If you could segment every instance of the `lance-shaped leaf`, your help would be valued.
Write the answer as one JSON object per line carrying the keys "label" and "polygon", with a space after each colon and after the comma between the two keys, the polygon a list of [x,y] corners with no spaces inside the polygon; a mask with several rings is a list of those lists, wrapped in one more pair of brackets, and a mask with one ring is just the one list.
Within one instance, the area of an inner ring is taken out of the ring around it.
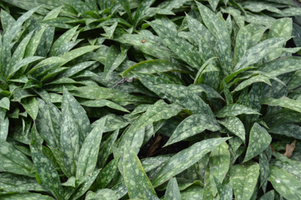
{"label": "lance-shaped leaf", "polygon": [[87,107],[102,107],[106,106],[113,109],[118,110],[125,112],[129,112],[128,110],[117,104],[108,100],[102,99],[98,100],[82,101],[81,100],[80,104]]}
{"label": "lance-shaped leaf", "polygon": [[35,34],[28,44],[26,48],[25,54],[25,58],[26,57],[34,56],[41,40],[44,32],[46,30],[46,26],[44,26],[40,31]]}
{"label": "lance-shaped leaf", "polygon": [[163,25],[152,22],[149,23],[163,41],[169,48],[183,60],[188,63],[191,67],[198,69],[200,68],[203,63],[203,62],[200,56],[197,51],[190,43],[179,37],[167,27]]}
{"label": "lance-shaped leaf", "polygon": [[139,118],[134,130],[138,131],[141,128],[153,123],[154,122],[159,121],[163,119],[168,119],[178,114],[182,109],[182,108],[175,104],[166,104],[163,100],[159,100],[153,105],[149,107],[148,108],[144,114],[142,114],[140,118]]}
{"label": "lance-shaped leaf", "polygon": [[275,77],[279,75],[291,72],[296,71],[301,69],[300,62],[301,58],[299,57],[286,57],[282,58],[268,62],[263,65],[262,64],[258,70],[261,71],[265,72],[266,75],[273,77]]}
{"label": "lance-shaped leaf", "polygon": [[25,176],[34,177],[35,175],[31,173],[32,167],[33,169],[33,164],[24,154],[17,150],[10,144],[4,140],[0,140],[0,169],[4,170],[4,171],[16,174],[25,175]]}
{"label": "lance-shaped leaf", "polygon": [[181,200],[181,195],[178,185],[176,178],[172,178],[168,183],[165,193],[164,198],[166,200]]}
{"label": "lance-shaped leaf", "polygon": [[70,29],[63,34],[54,42],[50,51],[49,56],[60,56],[60,54],[59,53],[62,48],[69,43],[69,41],[73,38],[76,33],[76,31],[78,27],[77,26],[71,29]]}
{"label": "lance-shaped leaf", "polygon": [[148,60],[140,62],[139,63],[132,66],[123,72],[122,76],[126,78],[132,78],[136,76],[135,73],[151,74],[159,72],[176,71],[185,71],[185,70],[182,66],[172,62],[165,60]]}
{"label": "lance-shaped leaf", "polygon": [[256,114],[260,115],[260,113],[259,113],[255,110],[240,104],[231,104],[222,108],[216,115],[217,117],[221,118],[230,117],[234,117],[238,115],[245,114]]}
{"label": "lance-shaped leaf", "polygon": [[103,169],[97,178],[96,182],[97,188],[105,188],[110,182],[114,177],[115,174],[118,167],[119,158],[115,158],[115,159],[109,162]]}
{"label": "lance-shaped leaf", "polygon": [[269,78],[263,75],[257,75],[259,76],[255,76],[248,79],[240,83],[232,92],[232,93],[238,91],[239,91],[249,86],[254,83],[258,82],[262,82],[267,84],[271,86],[272,86],[271,81],[270,83]]}
{"label": "lance-shaped leaf", "polygon": [[132,16],[130,7],[130,3],[129,0],[118,0],[118,1],[120,4],[124,9],[127,13],[130,20],[131,22],[132,20]]}
{"label": "lance-shaped leaf", "polygon": [[70,108],[68,104],[63,107],[63,109],[64,109],[62,113],[62,120],[60,138],[60,144],[61,150],[63,157],[63,163],[64,167],[69,171],[65,172],[68,177],[75,176],[76,170],[76,163],[78,159],[80,149],[80,145],[79,140],[80,134],[74,119]]}
{"label": "lance-shaped leaf", "polygon": [[285,136],[294,138],[299,139],[301,139],[301,127],[299,125],[293,124],[289,124],[286,123],[282,124],[276,125],[270,128],[269,132],[272,133],[280,135],[284,135]]}
{"label": "lance-shaped leaf", "polygon": [[36,122],[36,126],[38,131],[43,139],[47,142],[47,145],[54,148],[58,148],[60,146],[59,141],[60,136],[61,118],[61,114],[57,107],[51,103],[50,102],[46,104],[43,100],[39,99],[38,98],[39,108],[38,116],[37,118],[35,122]]}
{"label": "lance-shaped leaf", "polygon": [[18,200],[22,199],[27,200],[27,199],[34,200],[53,200],[53,197],[48,196],[39,194],[37,193],[18,193],[16,194],[7,194],[1,195],[1,199],[4,200]]}
{"label": "lance-shaped leaf", "polygon": [[62,111],[64,113],[65,108],[69,107],[69,110],[71,115],[70,116],[74,122],[79,133],[80,144],[82,144],[82,143],[87,136],[91,129],[90,126],[90,121],[87,115],[85,110],[83,108],[71,94],[64,88],[63,92]]}
{"label": "lance-shaped leaf", "polygon": [[43,59],[43,57],[37,56],[30,56],[32,57],[28,57],[21,60],[11,67],[7,76],[8,78],[12,78],[10,77],[13,76],[15,72],[16,72],[20,69],[22,68],[20,67],[27,66],[29,64],[39,60]]}
{"label": "lance-shaped leaf", "polygon": [[182,105],[193,113],[196,114],[206,114],[211,116],[215,116],[214,115],[211,109],[208,104],[205,103],[199,96],[188,89],[184,86],[172,84],[161,84],[154,87],[161,89],[163,93],[168,94],[167,98],[172,97],[170,99],[175,102],[182,104]]}
{"label": "lance-shaped leaf", "polygon": [[114,70],[120,66],[122,62],[126,59],[127,55],[127,51],[129,50],[129,47],[125,47],[121,48],[124,50],[121,52],[119,52],[116,47],[112,46],[109,49],[107,54],[106,61],[104,68],[104,78],[107,79],[111,75]]}
{"label": "lance-shaped leaf", "polygon": [[244,142],[245,142],[245,130],[244,125],[239,118],[235,117],[227,117],[223,120],[219,121],[217,121],[221,124],[226,127],[229,131],[237,136]]}
{"label": "lance-shaped leaf", "polygon": [[232,166],[230,170],[230,181],[234,191],[235,199],[239,200],[243,200],[250,199],[255,189],[259,175],[259,167],[258,163],[252,162],[250,161],[249,163],[237,165]]}
{"label": "lance-shaped leaf", "polygon": [[290,99],[287,97],[284,96],[278,99],[271,98],[267,98],[262,100],[261,103],[264,104],[271,106],[279,106],[290,109],[291,110],[298,111],[296,112],[301,112],[301,102],[297,100]]}
{"label": "lance-shaped leaf", "polygon": [[271,136],[269,134],[266,130],[265,128],[261,127],[258,123],[254,123],[253,127],[251,129],[250,133],[249,144],[247,150],[246,155],[243,162],[245,162],[258,155],[262,152],[268,147],[272,140]]}
{"label": "lance-shaped leaf", "polygon": [[193,114],[186,118],[178,125],[176,129],[173,133],[168,141],[165,145],[166,146],[178,142],[202,132],[205,130],[216,131],[220,130],[220,127],[216,120],[216,119],[209,115],[203,114]]}
{"label": "lance-shaped leaf", "polygon": [[26,112],[30,115],[33,120],[36,120],[38,113],[39,109],[39,105],[35,97],[27,97],[29,98],[25,98],[21,100],[21,103],[24,108],[25,108]]}
{"label": "lance-shaped leaf", "polygon": [[289,38],[270,38],[272,39],[263,40],[265,41],[261,42],[255,46],[247,50],[245,54],[244,54],[236,65],[234,69],[234,71],[238,71],[256,63],[261,59],[267,54],[270,52],[274,51],[275,49],[279,48],[279,45],[281,45],[285,43]]}
{"label": "lance-shaped leaf", "polygon": [[180,173],[194,164],[200,160],[203,156],[217,147],[223,142],[229,139],[230,138],[215,138],[213,139],[208,139],[194,144],[188,148],[186,149],[181,151],[170,158],[170,159],[161,169],[156,175],[152,181],[154,187],[161,185],[163,183],[172,177]]}
{"label": "lance-shaped leaf", "polygon": [[275,192],[276,191],[272,190],[266,193],[262,196],[261,196],[259,200],[266,200],[275,199]]}
{"label": "lance-shaped leaf", "polygon": [[51,191],[54,196],[59,200],[63,200],[64,198],[63,194],[64,192],[62,187],[61,184],[59,175],[55,168],[55,167],[48,158],[39,151],[37,147],[35,147],[35,144],[30,146],[31,150],[31,154],[37,171],[41,180],[47,189]]}
{"label": "lance-shaped leaf", "polygon": [[92,130],[85,139],[81,149],[79,153],[79,158],[77,162],[76,176],[77,178],[78,179],[87,175],[93,172],[96,165],[99,151],[99,146],[101,141],[105,123],[107,118],[103,118]]}
{"label": "lance-shaped leaf", "polygon": [[301,191],[300,193],[301,182],[299,181],[292,175],[283,169],[274,166],[270,166],[270,175],[268,179],[271,183],[276,191],[282,196],[287,199],[301,199]]}
{"label": "lance-shaped leaf", "polygon": [[6,141],[8,135],[9,129],[9,122],[8,118],[3,119],[5,120],[1,119],[0,120],[0,140]]}
{"label": "lance-shaped leaf", "polygon": [[223,142],[216,148],[211,152],[209,159],[210,180],[210,183],[212,190],[214,196],[218,191],[218,185],[216,185],[215,180],[215,179],[220,183],[222,183],[229,169],[230,165],[230,153],[228,149],[228,146],[226,142]]}
{"label": "lance-shaped leaf", "polygon": [[116,192],[110,189],[106,189],[108,188],[104,189],[101,189],[96,191],[96,193],[95,193],[91,191],[89,191],[87,192],[85,200],[95,200],[99,199],[104,200],[118,200],[118,198]]}
{"label": "lance-shaped leaf", "polygon": [[80,47],[73,50],[69,52],[68,52],[61,56],[61,58],[66,59],[66,60],[65,64],[66,63],[76,58],[89,52],[99,48],[101,46],[83,46],[85,47]]}
{"label": "lance-shaped leaf", "polygon": [[127,149],[125,149],[123,157],[123,175],[124,181],[128,191],[129,197],[133,199],[135,198],[142,199],[152,199],[156,200],[160,198],[158,198],[154,189],[143,168],[138,158],[132,149],[131,147]]}
{"label": "lance-shaped leaf", "polygon": [[150,6],[154,3],[155,0],[145,0],[141,2],[138,7],[135,13],[135,15],[133,21],[133,27],[136,28],[136,27],[140,21],[144,16],[145,18],[145,15]]}

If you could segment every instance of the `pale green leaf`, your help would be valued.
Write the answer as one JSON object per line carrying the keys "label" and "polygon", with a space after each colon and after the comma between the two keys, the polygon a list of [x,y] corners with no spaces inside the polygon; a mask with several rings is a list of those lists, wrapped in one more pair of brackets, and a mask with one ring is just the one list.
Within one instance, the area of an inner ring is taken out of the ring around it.
{"label": "pale green leaf", "polygon": [[263,104],[271,106],[279,106],[290,109],[291,110],[297,111],[297,112],[301,113],[301,102],[297,100],[290,99],[287,97],[284,96],[278,99],[270,98],[263,99],[261,102]]}
{"label": "pale green leaf", "polygon": [[101,190],[97,190],[94,194],[94,192],[90,191],[87,192],[85,200],[118,200],[118,198],[116,192],[110,189],[99,189]]}
{"label": "pale green leaf", "polygon": [[33,120],[37,120],[36,119],[38,115],[39,107],[39,105],[35,97],[30,97],[26,98],[23,98],[21,101],[22,106],[25,108],[26,112],[30,115]]}
{"label": "pale green leaf", "polygon": [[6,141],[9,131],[9,120],[10,119],[6,118],[3,120],[4,119],[0,119],[0,140]]}
{"label": "pale green leaf", "polygon": [[113,178],[116,172],[118,165],[119,159],[117,158],[115,158],[106,165],[102,170],[96,180],[97,189],[98,188],[105,188],[110,182]]}
{"label": "pale green leaf", "polygon": [[270,81],[269,82],[269,78],[263,75],[258,75],[253,77],[252,77],[246,80],[241,82],[231,93],[242,90],[243,89],[253,84],[253,83],[262,82],[267,84],[271,86],[272,85]]}
{"label": "pale green leaf", "polygon": [[1,195],[1,199],[6,200],[21,200],[19,199],[26,200],[53,200],[53,198],[49,196],[43,195],[36,193],[18,193],[16,194],[9,194]]}
{"label": "pale green leaf", "polygon": [[81,101],[80,104],[87,107],[102,107],[106,106],[113,109],[118,110],[125,112],[129,112],[128,110],[117,104],[111,101],[103,99],[99,99],[101,100],[95,100]]}

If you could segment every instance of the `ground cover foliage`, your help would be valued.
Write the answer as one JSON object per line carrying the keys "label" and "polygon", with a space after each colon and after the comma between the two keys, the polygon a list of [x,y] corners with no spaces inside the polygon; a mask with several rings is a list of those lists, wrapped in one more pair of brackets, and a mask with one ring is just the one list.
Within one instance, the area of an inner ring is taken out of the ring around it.
{"label": "ground cover foliage", "polygon": [[301,11],[297,2],[286,0],[246,1],[234,0],[211,0],[207,1],[175,0],[166,1],[144,0],[123,0],[113,1],[91,0],[1,0],[0,56],[0,199],[50,199],[64,200],[73,199],[101,200],[136,199],[180,199],[242,199],[301,199],[301,150],[300,146],[301,132],[301,59],[298,55],[301,49]]}

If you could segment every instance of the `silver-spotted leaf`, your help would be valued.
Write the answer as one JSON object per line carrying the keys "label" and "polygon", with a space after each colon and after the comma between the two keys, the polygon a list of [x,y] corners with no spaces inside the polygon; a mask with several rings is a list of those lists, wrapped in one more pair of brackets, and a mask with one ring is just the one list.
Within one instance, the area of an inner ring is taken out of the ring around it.
{"label": "silver-spotted leaf", "polygon": [[170,145],[183,140],[187,138],[195,135],[204,131],[205,130],[216,131],[220,130],[220,127],[216,120],[216,119],[209,115],[203,114],[193,114],[186,118],[180,123],[172,134],[165,146]]}
{"label": "silver-spotted leaf", "polygon": [[168,183],[165,193],[164,198],[166,200],[181,200],[181,196],[177,181],[177,179],[175,178],[171,178]]}
{"label": "silver-spotted leaf", "polygon": [[237,117],[233,117],[229,116],[231,117],[227,117],[223,120],[217,121],[221,124],[226,127],[229,131],[237,136],[244,142],[245,142],[245,130],[243,122],[238,118]]}
{"label": "silver-spotted leaf", "polygon": [[9,143],[4,140],[0,140],[0,169],[5,170],[3,171],[9,172],[15,174],[26,175],[24,176],[34,177],[35,175],[31,173],[32,167],[33,169],[33,164],[26,156],[26,155],[17,150]]}
{"label": "silver-spotted leaf", "polygon": [[155,191],[142,166],[136,154],[132,149],[130,146],[129,148],[124,151],[123,160],[123,176],[125,184],[127,188],[128,192],[130,198],[147,199],[155,200],[159,199],[157,196]]}
{"label": "silver-spotted leaf", "polygon": [[85,139],[82,146],[80,151],[79,154],[77,163],[76,174],[77,179],[78,179],[87,175],[93,172],[96,166],[98,157],[99,150],[99,146],[102,138],[102,135],[106,121],[106,118],[103,118],[92,130]]}
{"label": "silver-spotted leaf", "polygon": [[21,100],[21,103],[24,108],[25,108],[26,112],[30,115],[33,120],[36,120],[38,113],[39,109],[39,105],[35,97],[27,97],[29,98],[25,98]]}
{"label": "silver-spotted leaf", "polygon": [[246,80],[241,82],[232,92],[232,93],[238,91],[239,91],[249,86],[254,83],[261,82],[265,83],[271,86],[271,81],[270,83],[269,78],[263,75],[257,75],[259,76],[255,76],[250,78]]}
{"label": "silver-spotted leaf", "polygon": [[194,164],[200,160],[203,156],[217,147],[223,142],[229,139],[230,138],[216,138],[214,139],[209,139],[198,142],[194,144],[186,149],[181,151],[170,158],[170,159],[161,169],[156,175],[152,181],[154,187],[161,185],[163,183],[172,177],[180,173]]}
{"label": "silver-spotted leaf", "polygon": [[270,144],[272,140],[272,138],[265,128],[261,127],[258,123],[254,123],[254,124],[252,127],[250,132],[249,143],[245,157],[243,162],[245,162],[249,160],[263,152]]}
{"label": "silver-spotted leaf", "polygon": [[230,170],[230,181],[234,191],[235,199],[239,200],[243,200],[250,199],[255,189],[258,180],[259,174],[259,167],[258,163],[254,162],[248,162],[248,163],[236,165],[232,166]]}
{"label": "silver-spotted leaf", "polygon": [[53,200],[53,198],[51,197],[46,195],[42,195],[37,193],[18,193],[14,194],[7,194],[1,195],[1,199],[6,200],[21,200],[19,199],[26,200]]}
{"label": "silver-spotted leaf", "polygon": [[0,119],[0,140],[6,141],[9,131],[9,120],[10,119],[6,118],[3,120],[4,119]]}
{"label": "silver-spotted leaf", "polygon": [[279,106],[290,109],[291,110],[298,111],[296,112],[301,112],[301,102],[297,100],[291,99],[287,97],[284,96],[278,99],[271,98],[267,98],[262,100],[261,103],[264,104],[271,106]]}
{"label": "silver-spotted leaf", "polygon": [[282,196],[287,199],[301,199],[301,194],[300,190],[301,184],[296,178],[285,170],[274,166],[270,166],[270,174],[268,179],[271,183],[276,191]]}
{"label": "silver-spotted leaf", "polygon": [[234,103],[236,104],[231,104],[224,107],[216,114],[217,117],[221,118],[230,117],[234,117],[243,114],[256,114],[261,115],[257,111],[253,109],[240,104]]}
{"label": "silver-spotted leaf", "polygon": [[98,190],[94,193],[95,192],[89,191],[87,192],[85,200],[118,200],[118,198],[116,192],[110,189],[105,188],[107,189],[102,189]]}

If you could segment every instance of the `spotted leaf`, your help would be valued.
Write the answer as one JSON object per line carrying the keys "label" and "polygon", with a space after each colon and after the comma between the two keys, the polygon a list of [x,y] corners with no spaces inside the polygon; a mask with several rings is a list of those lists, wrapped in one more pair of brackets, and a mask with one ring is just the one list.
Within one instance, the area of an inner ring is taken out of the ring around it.
{"label": "spotted leaf", "polygon": [[181,196],[180,192],[176,178],[171,178],[168,183],[165,193],[164,198],[166,200],[181,200]]}
{"label": "spotted leaf", "polygon": [[85,139],[80,151],[79,154],[77,163],[76,174],[77,179],[78,179],[87,175],[93,172],[95,167],[96,167],[99,150],[99,146],[102,138],[102,134],[105,126],[106,118],[103,118],[92,130]]}
{"label": "spotted leaf", "polygon": [[123,176],[128,192],[130,198],[151,199],[155,199],[153,200],[159,199],[157,196],[155,191],[142,166],[136,154],[132,149],[131,147],[124,151],[123,160]]}
{"label": "spotted leaf", "polygon": [[275,166],[270,166],[270,174],[268,179],[271,183],[275,190],[282,196],[287,199],[300,199],[301,197],[300,189],[301,185],[300,181],[299,181],[292,175],[285,170],[277,167]]}
{"label": "spotted leaf", "polygon": [[216,116],[221,118],[230,117],[234,117],[243,114],[259,114],[257,115],[261,114],[257,112],[257,111],[243,105],[239,104],[235,103],[237,104],[231,104],[224,107],[216,114]]}
{"label": "spotted leaf", "polygon": [[245,142],[245,130],[244,125],[240,119],[236,117],[233,117],[229,116],[231,117],[227,117],[223,120],[219,121],[217,121],[221,124],[226,127],[229,131],[237,136],[244,142]]}
{"label": "spotted leaf", "polygon": [[252,162],[253,161],[244,164],[236,165],[232,166],[230,170],[230,181],[234,191],[235,199],[239,200],[243,200],[250,199],[255,189],[255,187],[257,183],[259,175],[259,167],[258,163]]}
{"label": "spotted leaf", "polygon": [[268,132],[267,132],[265,128],[261,127],[259,124],[255,123],[251,129],[250,134],[249,143],[245,157],[243,162],[245,162],[258,155],[262,152],[268,147],[271,142],[272,139]]}
{"label": "spotted leaf", "polygon": [[271,98],[267,98],[262,100],[261,103],[264,104],[271,106],[279,106],[290,109],[291,110],[298,111],[296,112],[301,112],[301,103],[300,101],[291,99],[287,97],[284,96],[278,99]]}
{"label": "spotted leaf", "polygon": [[180,123],[172,134],[165,146],[170,145],[183,140],[187,138],[195,135],[204,131],[205,130],[216,131],[220,130],[220,127],[215,118],[211,117],[210,115],[202,114],[193,114],[186,118]]}
{"label": "spotted leaf", "polygon": [[153,186],[155,187],[160,185],[172,177],[180,173],[194,164],[200,160],[203,156],[217,147],[223,142],[229,139],[230,138],[216,138],[214,139],[209,139],[198,142],[194,144],[186,149],[181,151],[170,158],[170,159],[161,169],[156,175],[152,181]]}

